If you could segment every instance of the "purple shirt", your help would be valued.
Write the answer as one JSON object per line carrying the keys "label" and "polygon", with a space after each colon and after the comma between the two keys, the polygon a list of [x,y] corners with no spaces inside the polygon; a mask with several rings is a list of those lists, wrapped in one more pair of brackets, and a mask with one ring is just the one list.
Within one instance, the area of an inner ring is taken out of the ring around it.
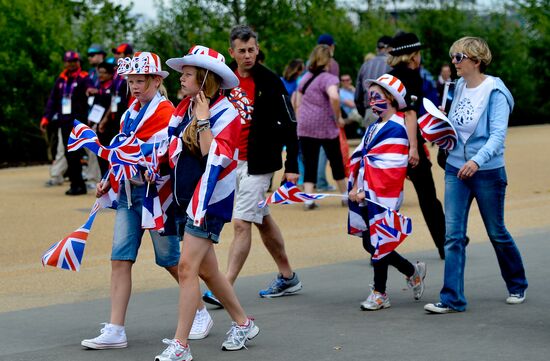
{"label": "purple shirt", "polygon": [[[305,94],[302,95],[301,103],[298,110],[298,114],[297,133],[299,137],[307,137],[321,139],[333,139],[339,137],[339,131],[327,92],[328,87],[334,85],[338,86],[340,80],[335,75],[325,72],[323,72],[314,79],[308,87]],[[298,90],[303,93],[303,87],[308,80],[312,77],[312,73],[308,72],[299,82]]]}

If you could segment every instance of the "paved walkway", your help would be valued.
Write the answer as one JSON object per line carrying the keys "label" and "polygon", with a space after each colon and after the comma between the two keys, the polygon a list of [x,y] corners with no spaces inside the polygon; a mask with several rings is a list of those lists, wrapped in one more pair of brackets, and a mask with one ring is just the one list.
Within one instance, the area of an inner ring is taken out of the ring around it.
{"label": "paved walkway", "polygon": [[[401,275],[391,270],[388,286],[393,308],[376,312],[359,311],[359,303],[367,296],[368,284],[372,279],[372,270],[366,260],[298,270],[304,286],[302,294],[271,300],[259,299],[256,291],[268,283],[273,274],[239,278],[236,289],[246,311],[255,316],[261,329],[259,336],[249,344],[249,349],[236,352],[222,352],[220,346],[229,325],[229,319],[223,310],[211,309],[215,324],[210,336],[204,340],[191,342],[195,360],[317,360],[450,360],[454,361],[493,360],[505,361],[530,360],[548,360],[550,351],[550,269],[547,265],[550,253],[549,228],[532,231],[517,241],[524,258],[530,285],[527,300],[523,305],[512,306],[505,304],[506,291],[498,269],[492,248],[489,243],[471,245],[468,250],[466,285],[469,308],[467,312],[447,315],[428,315],[422,310],[423,303],[436,301],[442,280],[443,262],[438,260],[432,251],[408,254],[410,260],[423,259],[428,265],[427,289],[422,302],[414,302]],[[83,350],[80,346],[80,339],[94,337],[101,327],[99,323],[108,319],[109,299],[38,308],[0,314],[0,360],[21,361],[73,360],[77,361],[111,359],[116,360],[151,360],[163,349],[162,338],[172,336],[176,325],[177,288],[135,294],[130,305],[127,324],[129,348],[121,350],[97,351]]]}

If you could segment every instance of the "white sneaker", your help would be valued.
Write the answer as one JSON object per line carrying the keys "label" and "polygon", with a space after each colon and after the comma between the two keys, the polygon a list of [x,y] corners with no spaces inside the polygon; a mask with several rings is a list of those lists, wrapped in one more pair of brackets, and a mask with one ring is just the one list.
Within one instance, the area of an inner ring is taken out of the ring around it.
{"label": "white sneaker", "polygon": [[523,293],[511,294],[509,296],[506,300],[506,303],[509,304],[520,304],[524,302],[526,297],[526,293],[524,291]]}
{"label": "white sneaker", "polygon": [[424,292],[425,287],[424,280],[426,273],[426,264],[423,262],[418,262],[414,265],[415,273],[409,278],[407,278],[407,283],[408,287],[412,289],[413,293],[414,300],[420,300]]}
{"label": "white sneaker", "polygon": [[371,292],[365,301],[362,302],[360,306],[362,310],[373,311],[391,307],[389,298],[386,293],[383,294],[371,288]]}
{"label": "white sneaker", "polygon": [[192,327],[190,333],[188,337],[189,340],[196,340],[203,339],[207,337],[213,325],[213,321],[205,306],[201,311],[197,310],[195,316]]}
{"label": "white sneaker", "polygon": [[179,340],[173,339],[164,339],[161,341],[169,346],[159,355],[155,356],[155,361],[190,361],[193,359],[189,345],[182,345]]}
{"label": "white sneaker", "polygon": [[91,339],[86,339],[81,342],[81,345],[90,349],[106,349],[127,348],[127,338],[125,332],[124,326],[120,326],[107,323],[103,323],[104,327],[100,330],[101,334],[95,338]]}

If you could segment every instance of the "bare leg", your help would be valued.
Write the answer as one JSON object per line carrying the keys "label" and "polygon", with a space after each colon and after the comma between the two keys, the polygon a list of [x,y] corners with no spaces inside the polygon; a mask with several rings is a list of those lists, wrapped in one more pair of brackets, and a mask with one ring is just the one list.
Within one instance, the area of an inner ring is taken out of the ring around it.
{"label": "bare leg", "polygon": [[200,296],[199,278],[198,277],[200,264],[205,256],[208,250],[212,245],[210,241],[193,236],[185,233],[182,245],[182,250],[178,267],[179,283],[180,288],[178,312],[178,324],[174,338],[180,340],[183,344],[187,344],[187,338],[191,329]]}
{"label": "bare leg", "polygon": [[277,265],[279,272],[286,278],[290,278],[294,275],[288,259],[285,249],[283,237],[279,228],[270,214],[263,218],[263,224],[257,224],[262,240],[266,248],[269,252]]}
{"label": "bare leg", "polygon": [[220,301],[232,319],[239,324],[243,324],[247,322],[247,317],[239,302],[232,286],[224,274],[219,271],[218,263],[216,257],[213,247],[210,247],[200,267],[200,273],[203,280],[204,280],[208,287]]}
{"label": "bare leg", "polygon": [[[178,270],[178,266],[173,266],[169,267],[165,267],[165,268],[176,281],[178,283],[179,283]],[[199,297],[199,301],[198,305],[197,310],[200,310],[204,308],[205,306],[204,302]]]}
{"label": "bare leg", "polygon": [[199,281],[199,269],[202,275],[208,279],[207,284],[220,299],[234,320],[242,324],[246,322],[246,316],[240,305],[236,299],[233,289],[225,277],[219,271],[213,248],[211,241],[188,234],[185,234],[179,266],[180,294],[178,324],[174,338],[187,345],[187,338],[191,329],[200,294]]}
{"label": "bare leg", "polygon": [[238,219],[233,219],[234,233],[234,238],[230,246],[229,251],[227,271],[226,276],[229,282],[233,285],[249,254],[251,247],[251,233],[252,223]]}
{"label": "bare leg", "polygon": [[111,314],[110,323],[117,325],[124,326],[125,322],[125,317],[131,293],[132,284],[131,273],[133,262],[129,261],[119,261],[115,260],[110,262],[112,266],[111,279]]}

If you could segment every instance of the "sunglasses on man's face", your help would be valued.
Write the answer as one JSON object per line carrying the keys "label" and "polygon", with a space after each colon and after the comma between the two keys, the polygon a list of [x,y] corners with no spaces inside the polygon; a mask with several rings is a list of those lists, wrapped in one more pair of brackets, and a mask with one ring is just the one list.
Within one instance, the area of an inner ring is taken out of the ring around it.
{"label": "sunglasses on man's face", "polygon": [[468,59],[469,58],[466,54],[462,53],[458,52],[460,53],[456,53],[450,54],[451,61],[454,60],[455,60],[456,63],[461,63],[464,59]]}

